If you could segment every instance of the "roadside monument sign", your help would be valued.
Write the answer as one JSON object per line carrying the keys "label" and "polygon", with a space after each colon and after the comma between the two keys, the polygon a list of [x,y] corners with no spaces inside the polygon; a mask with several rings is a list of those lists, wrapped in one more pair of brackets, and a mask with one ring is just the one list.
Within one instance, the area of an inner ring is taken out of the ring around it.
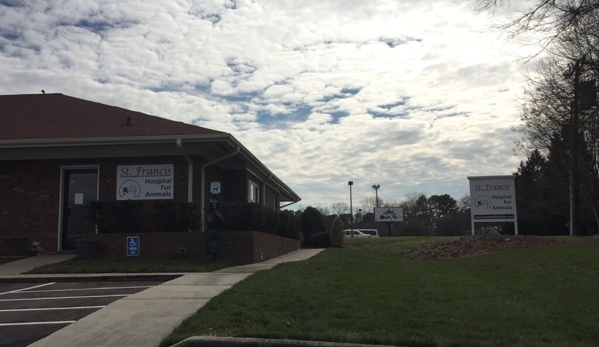
{"label": "roadside monument sign", "polygon": [[515,228],[515,234],[518,234],[515,186],[514,175],[504,175],[502,176],[480,176],[468,177],[470,185],[471,211],[471,223],[472,235],[475,235],[475,222],[514,222]]}
{"label": "roadside monument sign", "polygon": [[378,207],[374,208],[375,214],[374,212],[375,222],[403,222],[403,208],[397,207]]}

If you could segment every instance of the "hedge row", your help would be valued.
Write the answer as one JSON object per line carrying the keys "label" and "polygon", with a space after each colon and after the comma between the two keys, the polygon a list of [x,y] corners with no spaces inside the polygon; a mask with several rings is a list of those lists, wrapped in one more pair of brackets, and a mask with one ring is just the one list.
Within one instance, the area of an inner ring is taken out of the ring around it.
{"label": "hedge row", "polygon": [[[89,216],[92,222],[98,226],[98,231],[104,233],[139,233],[160,231],[165,232],[177,232],[198,231],[200,226],[199,209],[195,204],[170,200],[162,200],[151,203],[147,202],[130,201],[96,201],[89,204]],[[231,203],[221,205],[222,222],[219,226],[224,230],[239,231],[257,231],[289,238],[300,239],[300,218],[290,211],[284,211],[278,212],[264,206],[253,203]]]}
{"label": "hedge row", "polygon": [[95,201],[90,203],[89,210],[89,215],[91,222],[98,226],[98,232],[107,233],[139,233],[160,231],[167,232],[182,232],[191,230],[196,231],[199,227],[198,207],[194,204],[170,200],[154,201],[149,207],[141,201]]}
{"label": "hedge row", "polygon": [[224,220],[222,226],[223,230],[238,231],[257,231],[289,238],[300,239],[300,219],[291,212],[287,211],[278,212],[259,204],[253,203],[230,203],[223,204],[221,208]]}

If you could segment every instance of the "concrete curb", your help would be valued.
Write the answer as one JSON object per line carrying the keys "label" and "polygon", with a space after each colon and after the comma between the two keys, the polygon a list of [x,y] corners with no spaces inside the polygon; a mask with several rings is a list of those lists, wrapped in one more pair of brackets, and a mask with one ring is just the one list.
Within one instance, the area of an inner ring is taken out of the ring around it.
{"label": "concrete curb", "polygon": [[316,341],[291,340],[285,339],[267,339],[245,338],[219,337],[198,336],[194,337],[191,337],[171,346],[172,347],[275,347],[279,346],[288,347],[395,347],[397,346],[359,344]]}
{"label": "concrete curb", "polygon": [[49,274],[47,275],[37,275],[33,274],[29,276],[0,277],[0,283],[4,284],[17,283],[33,283],[56,282],[80,282],[123,281],[167,281],[175,279],[184,275],[185,274],[124,274],[120,275],[108,274],[80,275],[82,274],[64,275]]}

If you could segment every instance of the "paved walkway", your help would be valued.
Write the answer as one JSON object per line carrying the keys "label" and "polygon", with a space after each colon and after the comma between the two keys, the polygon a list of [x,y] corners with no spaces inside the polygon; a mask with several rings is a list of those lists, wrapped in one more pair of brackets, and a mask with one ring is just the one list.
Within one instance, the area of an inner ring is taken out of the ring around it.
{"label": "paved walkway", "polygon": [[[215,296],[256,272],[269,269],[281,263],[305,260],[319,253],[322,249],[302,249],[285,255],[259,263],[227,268],[209,273],[189,273],[175,279],[119,300],[103,308],[35,343],[29,346],[36,347],[78,347],[82,346],[113,347],[149,347],[158,346],[162,339],[166,336],[187,317],[193,314]],[[0,265],[0,273],[8,270],[1,270],[8,264]],[[24,259],[16,262],[28,260]]]}
{"label": "paved walkway", "polygon": [[31,270],[35,268],[71,259],[78,257],[75,253],[74,255],[39,255],[25,258],[0,265],[0,277],[14,277],[21,274]]}

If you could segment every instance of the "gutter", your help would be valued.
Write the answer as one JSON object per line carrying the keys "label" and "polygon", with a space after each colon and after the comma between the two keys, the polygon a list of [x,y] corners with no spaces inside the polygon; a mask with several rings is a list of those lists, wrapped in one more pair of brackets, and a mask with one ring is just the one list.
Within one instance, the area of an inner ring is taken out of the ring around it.
{"label": "gutter", "polygon": [[192,160],[183,147],[181,138],[176,140],[177,146],[182,153],[183,156],[186,160],[188,164],[188,203],[192,203],[193,201],[193,162]]}
{"label": "gutter", "polygon": [[223,160],[227,159],[236,155],[242,151],[238,145],[235,151],[222,157],[209,162],[202,165],[201,170],[201,196],[200,200],[201,220],[201,232],[205,232],[205,189],[205,169],[206,167]]}
{"label": "gutter", "polygon": [[279,207],[279,209],[281,209],[288,206],[292,205],[302,200],[297,200],[299,201],[295,201],[285,205]]}
{"label": "gutter", "polygon": [[218,134],[179,135],[140,136],[110,137],[69,138],[48,139],[0,140],[0,148],[20,148],[51,147],[86,146],[101,145],[115,145],[138,144],[147,144],[168,143],[174,140],[192,140],[192,142],[212,142],[216,140],[230,140],[232,136],[227,133],[222,133]]}

